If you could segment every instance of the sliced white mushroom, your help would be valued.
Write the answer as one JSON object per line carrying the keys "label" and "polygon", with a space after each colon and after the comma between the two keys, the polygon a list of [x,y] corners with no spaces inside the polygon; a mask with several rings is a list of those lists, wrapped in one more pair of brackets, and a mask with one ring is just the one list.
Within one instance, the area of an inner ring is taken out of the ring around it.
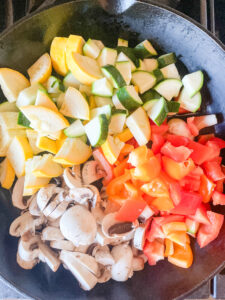
{"label": "sliced white mushroom", "polygon": [[39,247],[38,245],[40,241],[40,237],[38,236],[31,236],[29,240],[27,241],[22,240],[24,239],[20,239],[18,245],[18,254],[21,259],[25,261],[30,261],[37,260],[37,259],[39,256]]}
{"label": "sliced white mushroom", "polygon": [[112,265],[116,262],[115,261],[109,250],[108,246],[102,246],[98,245],[93,249],[92,254],[95,258],[96,262],[97,262],[104,266],[108,265]]}
{"label": "sliced white mushroom", "polygon": [[138,256],[138,257],[142,258],[145,264],[148,260],[147,256],[143,253]]}
{"label": "sliced white mushroom", "polygon": [[17,262],[20,267],[24,269],[32,269],[39,261],[39,259],[37,258],[33,260],[27,261],[23,260],[20,256],[18,252],[17,253]]}
{"label": "sliced white mushroom", "polygon": [[92,196],[90,203],[91,201],[91,207],[96,207],[98,205],[102,204],[101,197],[99,191],[97,187],[93,185],[86,185],[85,187],[89,188],[93,193],[93,198]]}
{"label": "sliced white mushroom", "polygon": [[46,223],[50,226],[56,227],[59,228],[60,226],[60,218],[54,219],[53,219],[50,217],[48,217],[48,222]]}
{"label": "sliced white mushroom", "polygon": [[83,289],[86,290],[90,290],[96,285],[98,281],[96,276],[92,273],[84,266],[79,262],[75,256],[74,258],[74,252],[70,252],[62,250],[60,254],[60,258],[64,265],[68,268],[78,281]]}
{"label": "sliced white mushroom", "polygon": [[14,206],[22,210],[27,208],[31,200],[31,198],[29,197],[23,197],[24,185],[24,176],[22,177],[20,177],[16,182],[13,189],[12,196],[12,200],[13,206]]}
{"label": "sliced white mushroom", "polygon": [[63,235],[66,239],[72,241],[75,246],[84,245],[90,245],[94,240],[96,235],[97,227],[96,222],[93,216],[87,209],[82,206],[78,205],[77,205],[70,208],[65,212],[61,218],[60,223],[60,229]]}
{"label": "sliced white mushroom", "polygon": [[126,281],[129,277],[131,275],[132,269],[133,254],[130,246],[126,244],[121,244],[116,246],[112,249],[111,253],[116,263],[112,265],[111,274],[113,279],[117,281]]}
{"label": "sliced white mushroom", "polygon": [[154,211],[147,205],[146,206],[142,212],[139,216],[138,219],[141,223],[145,223],[150,217],[154,215]]}
{"label": "sliced white mushroom", "polygon": [[70,189],[78,188],[82,187],[82,182],[81,177],[80,166],[74,166],[73,169],[69,168],[69,167],[64,170],[63,177],[66,184]]}
{"label": "sliced white mushroom", "polygon": [[69,198],[75,201],[77,204],[84,205],[87,207],[89,206],[89,202],[93,197],[94,196],[92,191],[88,188],[72,188],[74,189],[70,189],[69,194]]}
{"label": "sliced white mushroom", "polygon": [[49,185],[40,189],[37,194],[37,203],[40,210],[43,211],[47,205],[52,199],[53,197],[54,199],[56,195],[62,191],[63,191],[63,189],[53,184],[49,184]]}
{"label": "sliced white mushroom", "polygon": [[95,242],[101,245],[102,246],[106,245],[110,243],[110,238],[106,237],[103,233],[100,225],[99,227],[98,225],[95,239]]}
{"label": "sliced white mushroom", "polygon": [[92,207],[91,210],[91,212],[95,219],[97,223],[98,224],[102,224],[102,221],[105,216],[105,214],[103,210],[100,206],[95,206],[97,207]]}
{"label": "sliced white mushroom", "polygon": [[98,283],[104,283],[110,280],[111,278],[111,266],[106,266],[108,267],[103,266],[101,267],[100,268],[101,274],[99,278],[98,276]]}
{"label": "sliced white mushroom", "polygon": [[116,221],[115,215],[116,217],[116,213],[110,213],[105,216],[102,221],[102,231],[105,236],[111,238],[115,238],[122,237],[124,241],[125,240],[129,240],[133,238],[135,229],[138,225],[138,223],[137,221],[133,222],[121,222],[117,220]]}
{"label": "sliced white mushroom", "polygon": [[132,265],[133,271],[140,271],[144,269],[144,259],[141,257],[133,257]]}
{"label": "sliced white mushroom", "polygon": [[100,272],[99,267],[94,257],[91,256],[87,254],[79,252],[73,252],[73,254],[74,258],[78,260],[79,262],[80,263],[96,276],[98,277],[100,275],[99,270]]}
{"label": "sliced white mushroom", "polygon": [[54,227],[50,226],[45,227],[42,231],[41,238],[44,241],[53,241],[64,240],[64,237],[61,232],[59,228]]}
{"label": "sliced white mushroom", "polygon": [[54,210],[49,214],[49,217],[52,219],[57,219],[61,217],[63,215],[67,208],[69,204],[69,202],[67,201],[62,201],[62,202],[58,204]]}
{"label": "sliced white mushroom", "polygon": [[133,242],[133,240],[131,246],[131,247],[133,255],[134,256],[138,256],[139,255],[139,251],[135,246],[134,248]]}
{"label": "sliced white mushroom", "polygon": [[31,200],[29,206],[29,211],[31,215],[36,216],[41,216],[42,213],[37,204],[37,194],[34,194],[31,198]]}
{"label": "sliced white mushroom", "polygon": [[80,245],[74,248],[76,249],[74,251],[83,253],[87,253],[87,251],[89,247],[89,245]]}
{"label": "sliced white mushroom", "polygon": [[26,212],[14,220],[10,227],[9,231],[10,235],[18,237],[23,235],[24,234],[29,231],[34,232],[35,230],[35,223],[33,218],[29,212]]}
{"label": "sliced white mushroom", "polygon": [[55,241],[51,241],[50,243],[50,247],[55,249],[59,250],[74,251],[75,249],[75,247],[72,242],[65,240],[57,240]]}
{"label": "sliced white mushroom", "polygon": [[54,273],[55,272],[57,271],[59,267],[61,262],[60,262],[59,258],[58,258],[56,253],[52,250],[45,244],[43,243],[39,243],[39,259],[43,262],[47,263],[47,264],[51,269]]}
{"label": "sliced white mushroom", "polygon": [[87,185],[88,185],[104,177],[105,176],[105,172],[101,169],[97,161],[91,160],[93,161],[87,161],[84,165],[82,169],[82,179],[84,184]]}
{"label": "sliced white mushroom", "polygon": [[146,224],[142,224],[137,227],[134,234],[133,243],[134,247],[140,250],[143,250],[144,245],[146,237],[145,238],[146,234],[146,231],[148,227],[149,224],[147,222]]}

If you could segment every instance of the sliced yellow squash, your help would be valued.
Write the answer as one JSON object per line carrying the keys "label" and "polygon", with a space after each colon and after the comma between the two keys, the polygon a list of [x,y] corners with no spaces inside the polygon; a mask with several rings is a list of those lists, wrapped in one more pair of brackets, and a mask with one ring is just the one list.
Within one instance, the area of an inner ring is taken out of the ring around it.
{"label": "sliced yellow squash", "polygon": [[51,74],[52,70],[52,66],[51,59],[48,53],[45,53],[27,70],[28,74],[30,78],[30,82],[33,83],[37,82],[42,83],[46,81]]}
{"label": "sliced yellow squash", "polygon": [[35,132],[37,131],[31,129],[27,129],[26,132],[27,137],[30,145],[34,154],[38,154],[38,153],[42,152],[42,150],[36,146],[36,144],[38,136],[38,132]]}
{"label": "sliced yellow squash", "polygon": [[35,194],[38,190],[38,188],[34,188],[30,189],[24,188],[23,192],[23,196],[30,196]]}
{"label": "sliced yellow squash", "polygon": [[124,142],[121,142],[119,138],[115,137],[115,138],[109,135],[106,141],[101,147],[103,151],[104,155],[110,164],[114,164],[116,161],[120,153],[120,152],[124,145]]}
{"label": "sliced yellow squash", "polygon": [[15,173],[8,158],[5,158],[3,162],[0,165],[0,182],[2,187],[6,189],[10,189],[14,181],[15,177]]}
{"label": "sliced yellow squash", "polygon": [[47,151],[52,153],[55,154],[57,153],[57,148],[56,141],[53,140],[47,137],[43,136],[38,136],[36,143],[36,146],[40,149],[44,151]]}
{"label": "sliced yellow squash", "polygon": [[36,100],[35,105],[39,106],[43,106],[48,108],[54,111],[58,112],[57,106],[55,104],[51,99],[46,92],[42,90],[38,90]]}
{"label": "sliced yellow squash", "polygon": [[50,50],[50,54],[52,62],[53,67],[55,71],[59,74],[63,76],[65,76],[69,70],[68,69],[66,62],[66,50],[67,42],[68,38],[64,37],[55,37],[52,42],[51,45]]}
{"label": "sliced yellow squash", "polygon": [[7,68],[0,68],[0,82],[1,88],[5,96],[9,102],[15,102],[20,92],[21,91],[29,86],[30,84],[29,80],[22,74],[19,72],[15,70]]}
{"label": "sliced yellow squash", "polygon": [[46,155],[43,155],[41,160],[37,163],[33,169],[32,173],[37,177],[46,177],[48,178],[57,177],[63,174],[63,170],[62,166],[57,163],[53,161],[53,155],[49,154],[44,154]]}

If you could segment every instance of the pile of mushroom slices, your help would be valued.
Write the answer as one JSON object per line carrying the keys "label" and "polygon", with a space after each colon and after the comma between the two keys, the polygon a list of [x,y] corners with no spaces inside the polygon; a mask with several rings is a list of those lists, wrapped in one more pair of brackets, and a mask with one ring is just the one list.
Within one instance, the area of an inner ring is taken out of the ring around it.
{"label": "pile of mushroom slices", "polygon": [[147,205],[139,218],[134,222],[120,222],[115,219],[117,207],[111,201],[107,201],[107,196],[104,188],[100,191],[92,183],[105,176],[95,160],[86,162],[82,167],[65,168],[62,178],[55,178],[55,182],[41,189],[34,195],[29,198],[23,197],[23,188],[24,178],[19,178],[14,187],[12,195],[13,205],[21,209],[23,213],[10,225],[10,235],[20,237],[17,254],[17,262],[23,269],[31,269],[41,261],[46,263],[56,273],[61,263],[66,269],[70,270],[84,290],[91,290],[98,282],[102,283],[112,279],[119,281],[125,281],[132,276],[134,271],[143,270],[146,258],[142,251],[144,239],[149,217],[153,214]]}

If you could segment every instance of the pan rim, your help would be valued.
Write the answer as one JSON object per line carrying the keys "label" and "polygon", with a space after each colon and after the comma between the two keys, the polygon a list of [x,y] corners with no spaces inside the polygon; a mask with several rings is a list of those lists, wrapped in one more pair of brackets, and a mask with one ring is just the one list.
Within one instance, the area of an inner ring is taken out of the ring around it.
{"label": "pan rim", "polygon": [[[205,28],[199,23],[193,19],[183,13],[182,13],[175,9],[162,4],[157,3],[156,1],[150,0],[135,0],[131,6],[139,3],[154,7],[160,8],[164,10],[164,11],[168,11],[196,26],[197,28],[213,40],[213,41],[221,50],[225,51],[225,45],[215,36],[207,29]],[[0,36],[0,40],[7,36],[11,32],[15,30],[17,26],[19,26],[35,16],[39,16],[42,13],[47,10],[52,10],[58,7],[63,6],[69,6],[73,3],[89,2],[91,0],[75,0],[55,5],[50,5],[44,8],[39,11],[35,11],[17,21],[11,26],[1,32]],[[0,280],[9,287],[20,294],[23,297],[27,296],[33,299],[41,299],[30,294],[30,292],[23,288],[17,287],[15,283],[14,283],[9,279],[7,279],[5,275],[4,276],[0,270]],[[218,273],[225,267],[225,262],[220,265],[206,278],[196,285],[190,290],[175,298],[173,298],[177,300],[182,299],[196,290]]]}

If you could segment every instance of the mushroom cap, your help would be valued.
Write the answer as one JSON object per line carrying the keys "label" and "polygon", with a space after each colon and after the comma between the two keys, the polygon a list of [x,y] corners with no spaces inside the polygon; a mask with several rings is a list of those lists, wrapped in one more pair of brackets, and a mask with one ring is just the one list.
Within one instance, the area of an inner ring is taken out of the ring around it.
{"label": "mushroom cap", "polygon": [[72,168],[72,169],[68,167],[64,170],[63,177],[65,182],[68,187],[68,188],[72,189],[74,188],[78,188],[82,186],[82,181],[81,176],[80,167],[79,165],[77,166]]}
{"label": "mushroom cap", "polygon": [[20,177],[16,182],[13,189],[12,196],[12,200],[13,206],[14,206],[22,210],[27,208],[29,204],[30,200],[31,202],[31,197],[27,200],[23,197],[24,185],[24,180],[25,180],[24,176],[22,177]]}
{"label": "mushroom cap", "polygon": [[87,209],[82,206],[78,205],[77,205],[68,209],[61,218],[60,223],[60,229],[64,237],[72,242],[75,246],[84,245],[88,245],[94,242],[97,230],[97,225],[95,220],[93,216]]}
{"label": "mushroom cap", "polygon": [[10,226],[10,227],[9,231],[10,235],[18,237],[21,236],[27,232],[31,230],[33,232],[35,228],[35,221],[29,212],[26,212],[14,220]]}
{"label": "mushroom cap", "polygon": [[87,161],[84,165],[82,169],[82,175],[83,183],[86,185],[90,184],[104,177],[105,173],[103,170],[101,170],[99,165],[97,161],[93,160],[89,161]]}

